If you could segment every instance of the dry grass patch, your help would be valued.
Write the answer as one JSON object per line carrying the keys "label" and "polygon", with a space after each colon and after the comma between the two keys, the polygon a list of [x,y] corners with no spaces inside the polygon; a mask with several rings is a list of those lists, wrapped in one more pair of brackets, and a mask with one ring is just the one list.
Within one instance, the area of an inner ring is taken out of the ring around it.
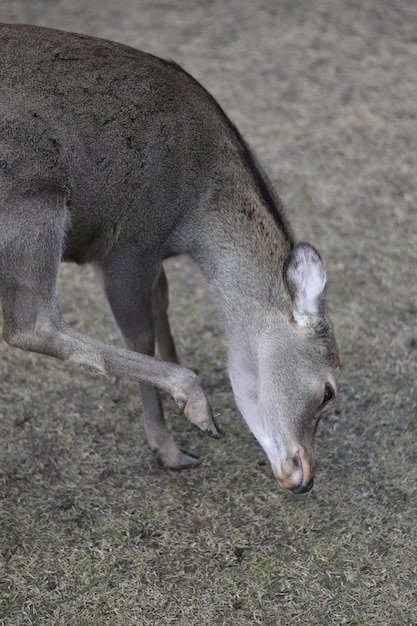
{"label": "dry grass patch", "polygon": [[[182,446],[202,456],[203,465],[187,472],[173,473],[159,469],[145,441],[136,386],[122,380],[120,402],[113,403],[111,383],[98,376],[71,371],[41,356],[29,355],[0,344],[0,626],[180,625],[293,626],[410,626],[416,623],[417,395],[417,268],[416,80],[415,5],[407,0],[323,1],[309,4],[273,0],[197,3],[179,0],[169,9],[161,3],[122,3],[117,7],[109,0],[80,5],[76,0],[44,1],[7,0],[0,6],[0,19],[42,23],[115,38],[181,62],[217,96],[264,158],[301,238],[311,240],[322,253],[329,273],[329,300],[342,355],[343,371],[337,408],[319,427],[317,442],[318,471],[314,491],[299,498],[277,488],[264,455],[238,416],[224,368],[225,354],[220,322],[198,274],[180,259],[170,263],[173,326],[183,363],[197,369],[228,436],[216,443],[191,428],[169,398],[164,399],[171,427]],[[114,343],[120,341],[90,271],[65,266],[62,271],[60,302],[66,319],[77,328]]]}

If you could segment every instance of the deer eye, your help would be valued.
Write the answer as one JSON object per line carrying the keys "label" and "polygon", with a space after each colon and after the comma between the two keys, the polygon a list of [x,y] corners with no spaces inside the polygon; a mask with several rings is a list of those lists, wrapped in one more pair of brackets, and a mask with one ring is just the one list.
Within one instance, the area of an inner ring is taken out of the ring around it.
{"label": "deer eye", "polygon": [[324,394],[322,404],[321,406],[323,407],[333,400],[335,396],[335,393],[332,387],[329,383],[326,383],[325,386]]}

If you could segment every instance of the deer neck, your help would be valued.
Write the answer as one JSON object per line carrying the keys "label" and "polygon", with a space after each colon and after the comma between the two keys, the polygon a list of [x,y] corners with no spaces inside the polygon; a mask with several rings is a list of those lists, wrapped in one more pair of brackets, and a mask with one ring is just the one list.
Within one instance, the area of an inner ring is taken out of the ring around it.
{"label": "deer neck", "polygon": [[280,223],[281,213],[276,215],[258,201],[242,198],[236,203],[223,205],[206,213],[202,220],[197,243],[191,255],[199,265],[213,291],[225,324],[229,337],[248,336],[248,342],[262,322],[265,312],[272,306],[284,311],[288,308],[288,295],[283,282],[283,269],[285,261],[293,245],[292,233]]}

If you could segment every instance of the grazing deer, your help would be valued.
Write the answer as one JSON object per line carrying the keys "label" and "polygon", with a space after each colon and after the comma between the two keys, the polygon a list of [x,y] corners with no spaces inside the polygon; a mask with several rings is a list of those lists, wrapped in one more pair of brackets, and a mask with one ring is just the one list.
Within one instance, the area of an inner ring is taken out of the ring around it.
{"label": "grazing deer", "polygon": [[[176,64],[109,41],[32,26],[2,25],[0,31],[0,295],[3,311],[3,337],[10,345],[55,357],[68,364],[95,369],[112,376],[129,376],[140,382],[147,439],[166,467],[181,468],[196,464],[199,460],[179,449],[165,425],[158,388],[171,394],[191,422],[216,439],[221,433],[194,372],[180,366],[167,320],[167,285],[161,262],[169,256],[186,253],[198,263],[214,293],[227,331],[230,377],[237,404],[249,427],[266,452],[279,484],[298,494],[313,487],[314,465],[313,443],[319,417],[333,405],[339,368],[335,341],[325,307],[326,273],[317,251],[308,243],[296,243],[283,210],[246,143],[215,101],[202,86]],[[60,261],[94,264],[100,272],[108,301],[128,349],[116,348],[80,333],[65,324],[58,306],[56,284]],[[162,360],[154,359],[155,341]]]}

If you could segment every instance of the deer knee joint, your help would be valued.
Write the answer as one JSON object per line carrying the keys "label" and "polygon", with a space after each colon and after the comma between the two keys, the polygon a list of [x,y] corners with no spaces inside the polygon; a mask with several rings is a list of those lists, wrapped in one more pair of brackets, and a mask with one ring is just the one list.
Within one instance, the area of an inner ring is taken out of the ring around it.
{"label": "deer knee joint", "polygon": [[65,361],[66,365],[74,366],[80,369],[95,370],[107,375],[109,374],[107,365],[103,357],[97,353],[73,352]]}

